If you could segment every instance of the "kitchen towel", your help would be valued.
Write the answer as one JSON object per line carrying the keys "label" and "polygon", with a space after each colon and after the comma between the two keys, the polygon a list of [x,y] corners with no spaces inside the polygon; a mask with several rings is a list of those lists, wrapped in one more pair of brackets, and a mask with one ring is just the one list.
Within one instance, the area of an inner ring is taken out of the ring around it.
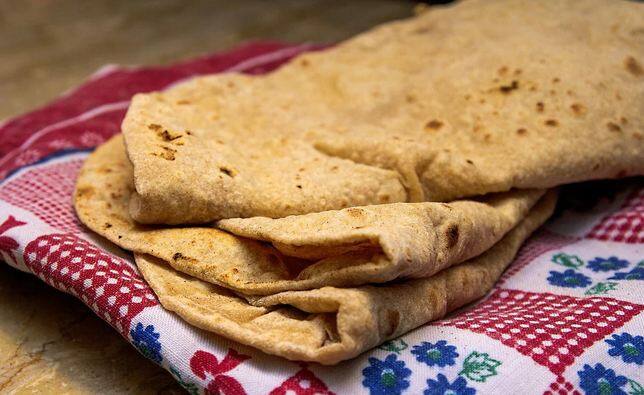
{"label": "kitchen towel", "polygon": [[103,67],[86,82],[43,108],[0,123],[0,256],[8,265],[32,273],[56,289],[78,297],[144,355],[170,372],[189,393],[256,394],[395,394],[399,393],[454,394],[518,393],[535,394],[618,393],[643,394],[644,337],[644,184],[639,180],[587,184],[581,193],[568,192],[563,195],[585,199],[562,199],[561,209],[549,223],[526,242],[512,265],[486,298],[439,321],[430,323],[351,360],[332,367],[292,362],[269,355],[194,328],[163,308],[135,268],[132,256],[84,228],[76,219],[72,205],[72,195],[79,168],[91,150],[119,131],[132,94],[162,89],[197,75],[233,71],[254,74],[269,72],[299,53],[322,48],[314,45],[286,45],[270,42],[248,44],[231,51],[164,67]]}

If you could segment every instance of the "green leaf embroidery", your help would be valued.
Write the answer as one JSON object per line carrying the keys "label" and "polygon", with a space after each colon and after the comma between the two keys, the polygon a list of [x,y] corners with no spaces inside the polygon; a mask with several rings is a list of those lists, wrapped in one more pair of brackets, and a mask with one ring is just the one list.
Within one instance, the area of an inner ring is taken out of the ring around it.
{"label": "green leaf embroidery", "polygon": [[183,380],[179,371],[170,365],[169,368],[170,373],[174,376],[178,383],[192,395],[198,395],[199,391],[197,387],[194,383],[190,383]]}
{"label": "green leaf embroidery", "polygon": [[558,264],[569,268],[576,269],[584,265],[583,260],[576,255],[571,255],[563,253],[558,253],[553,256],[552,259],[553,262]]}
{"label": "green leaf embroidery", "polygon": [[644,387],[637,382],[629,379],[628,381],[629,387],[630,385],[629,392],[627,392],[631,395],[644,395]]}
{"label": "green leaf embroidery", "polygon": [[618,282],[600,282],[595,285],[587,290],[584,295],[593,295],[604,294],[608,292],[609,291],[617,289]]}
{"label": "green leaf embroidery", "polygon": [[408,348],[408,344],[401,339],[393,339],[395,340],[388,341],[379,346],[378,348],[389,352],[393,352],[397,354],[401,354],[399,353],[407,348]]}
{"label": "green leaf embroidery", "polygon": [[485,382],[487,378],[498,374],[497,368],[502,362],[489,357],[489,354],[485,353],[479,353],[475,351],[467,356],[463,363],[463,368],[459,374],[477,382]]}

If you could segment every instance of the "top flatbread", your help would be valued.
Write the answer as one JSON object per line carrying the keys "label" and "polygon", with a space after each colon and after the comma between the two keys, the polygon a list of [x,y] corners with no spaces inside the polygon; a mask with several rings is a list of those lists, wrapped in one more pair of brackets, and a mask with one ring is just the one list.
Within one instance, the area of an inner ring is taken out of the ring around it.
{"label": "top flatbread", "polygon": [[542,190],[518,190],[483,198],[479,201],[465,200],[448,203],[405,203],[365,206],[277,219],[259,218],[231,219],[221,226],[243,236],[270,241],[276,248],[210,227],[173,227],[136,224],[130,217],[127,208],[133,189],[132,168],[126,157],[122,136],[118,135],[109,140],[88,157],[79,175],[74,196],[75,209],[80,220],[90,228],[123,248],[162,259],[178,270],[208,282],[249,295],[265,295],[287,290],[313,289],[329,285],[342,287],[384,282],[407,277],[426,277],[478,255],[489,249],[522,220],[543,194]]}
{"label": "top flatbread", "polygon": [[362,205],[398,202],[441,201],[516,188],[543,188],[582,180],[644,174],[644,65],[644,5],[633,2],[606,0],[489,1],[468,0],[449,7],[435,8],[415,18],[383,25],[326,51],[301,56],[267,76],[218,75],[194,79],[165,92],[136,95],[123,124],[128,155],[134,166],[135,192],[129,205],[132,218],[143,223],[200,223],[225,218],[258,216],[277,217]]}

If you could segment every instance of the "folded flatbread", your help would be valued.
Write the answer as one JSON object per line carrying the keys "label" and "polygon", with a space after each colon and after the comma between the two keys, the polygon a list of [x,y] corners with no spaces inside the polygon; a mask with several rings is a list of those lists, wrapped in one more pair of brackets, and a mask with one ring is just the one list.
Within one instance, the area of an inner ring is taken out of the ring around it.
{"label": "folded flatbread", "polygon": [[[447,203],[405,203],[364,206],[277,219],[263,218],[231,219],[219,222],[219,226],[238,235],[233,235],[213,227],[176,227],[143,225],[135,223],[128,214],[128,202],[133,192],[132,167],[126,157],[122,138],[120,134],[98,148],[85,162],[77,180],[74,202],[79,219],[91,229],[125,249],[156,257],[170,263],[173,268],[205,281],[250,295],[265,295],[288,290],[299,290],[331,286],[355,286],[370,283],[380,283],[401,278],[422,278],[481,254],[495,244],[522,220],[544,192],[540,190],[517,190],[474,200],[464,200]],[[272,243],[261,243],[250,238]]]}
{"label": "folded flatbread", "polygon": [[354,357],[366,350],[432,320],[439,319],[447,313],[483,296],[489,291],[511,261],[526,238],[549,217],[555,207],[556,195],[550,191],[536,204],[527,217],[494,246],[480,256],[442,271],[429,278],[354,288],[325,287],[306,291],[290,291],[263,297],[244,297],[223,288],[176,271],[167,262],[147,255],[135,254],[137,265],[165,308],[176,313],[192,325],[285,358],[331,364]]}
{"label": "folded flatbread", "polygon": [[128,156],[133,163],[135,190],[129,203],[131,217],[140,223],[203,223],[225,218],[264,216],[274,218],[357,206],[401,202],[442,201],[520,188],[544,188],[584,180],[644,174],[644,3],[610,0],[467,0],[448,7],[434,7],[414,18],[383,25],[328,50],[301,56],[267,76],[219,75],[197,78],[163,92],[135,95],[123,124]]}

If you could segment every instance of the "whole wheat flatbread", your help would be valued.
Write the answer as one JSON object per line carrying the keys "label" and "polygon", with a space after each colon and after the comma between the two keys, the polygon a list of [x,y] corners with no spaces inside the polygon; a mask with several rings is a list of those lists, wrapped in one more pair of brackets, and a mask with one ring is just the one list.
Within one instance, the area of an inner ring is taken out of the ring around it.
{"label": "whole wheat flatbread", "polygon": [[197,78],[161,93],[135,95],[123,124],[129,158],[133,161],[136,192],[132,197],[130,212],[135,220],[146,223],[198,223],[233,217],[278,217],[362,205],[398,202],[442,201],[517,188],[545,188],[576,181],[644,174],[644,3],[609,0],[467,0],[448,7],[434,7],[420,16],[380,26],[326,51],[302,55],[275,72],[265,76],[219,75]]}
{"label": "whole wheat flatbread", "polygon": [[443,269],[483,253],[497,242],[523,218],[544,192],[537,190],[514,191],[476,201],[458,201],[450,203],[409,203],[366,206],[279,219],[257,218],[227,221],[224,227],[241,235],[271,241],[277,248],[210,227],[161,227],[136,224],[129,216],[127,205],[133,190],[132,169],[125,155],[122,136],[116,136],[93,152],[85,162],[78,177],[74,199],[75,208],[80,220],[91,229],[125,249],[153,256],[168,262],[176,269],[200,279],[249,295],[264,295],[289,290],[313,289],[323,286],[351,286],[388,281],[403,277],[427,277]]}
{"label": "whole wheat flatbread", "polygon": [[137,265],[165,308],[176,313],[190,324],[273,354],[294,360],[315,361],[324,364],[333,364],[352,357],[389,339],[394,338],[426,322],[441,318],[447,313],[479,298],[489,291],[511,261],[526,238],[552,214],[557,196],[551,192],[542,198],[523,221],[497,244],[478,257],[443,271],[429,278],[412,280],[388,285],[347,288],[326,287],[308,291],[291,291],[264,297],[246,299],[225,289],[178,272],[161,260],[143,254],[135,254]]}

